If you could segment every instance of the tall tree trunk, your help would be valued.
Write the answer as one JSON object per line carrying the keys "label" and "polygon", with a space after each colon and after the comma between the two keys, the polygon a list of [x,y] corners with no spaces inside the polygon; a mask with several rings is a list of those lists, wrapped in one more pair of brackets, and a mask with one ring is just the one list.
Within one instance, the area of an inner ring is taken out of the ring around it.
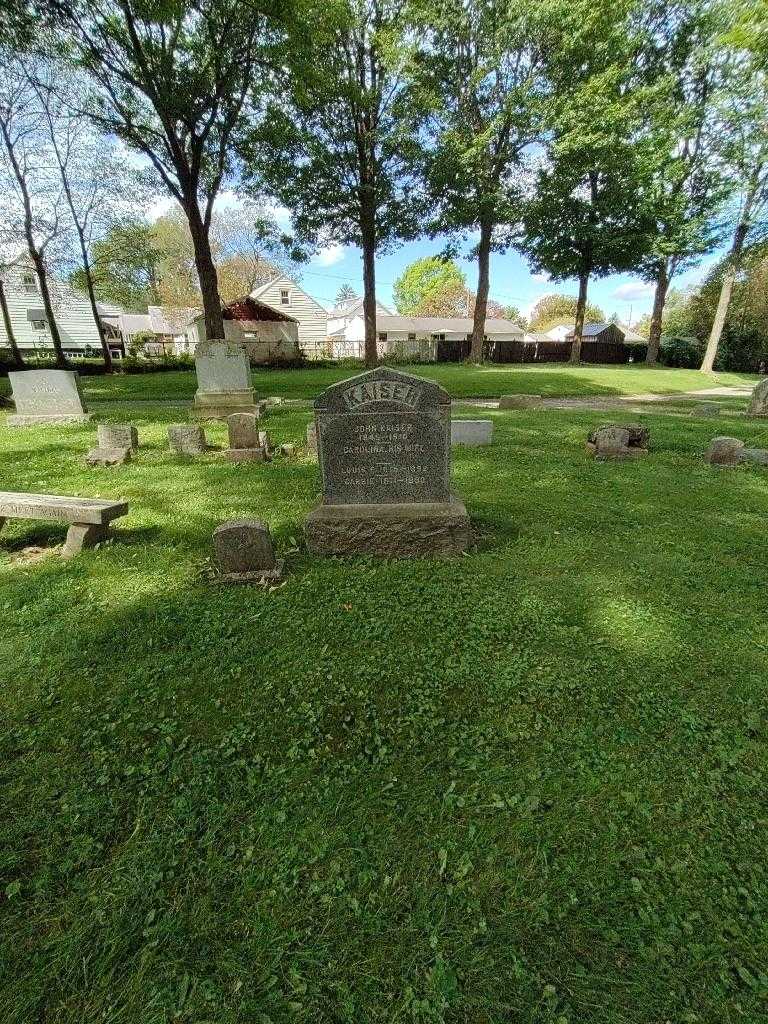
{"label": "tall tree trunk", "polygon": [[757,190],[750,195],[744,204],[744,208],[733,236],[730,254],[730,260],[723,276],[723,282],[720,288],[720,296],[705,354],[699,368],[702,374],[711,374],[714,368],[727,316],[740,259],[747,233],[750,229],[749,217]]}
{"label": "tall tree trunk", "polygon": [[588,285],[590,273],[589,269],[583,269],[579,275],[579,291],[577,303],[574,331],[574,335],[570,357],[570,364],[577,365],[580,363],[583,331],[587,298]]}
{"label": "tall tree trunk", "polygon": [[219,340],[224,338],[224,325],[221,302],[218,287],[218,278],[210,244],[209,231],[200,214],[197,200],[194,199],[185,204],[185,211],[189,224],[193,245],[195,262],[202,299],[207,340]]}
{"label": "tall tree trunk", "polygon": [[665,260],[660,266],[657,274],[655,294],[649,332],[649,339],[646,360],[646,364],[655,365],[658,361],[662,328],[662,317],[670,281],[667,261]]}
{"label": "tall tree trunk", "polygon": [[369,369],[374,368],[378,363],[376,313],[375,256],[376,244],[375,213],[368,192],[364,187],[362,191],[361,208],[361,233],[363,268],[363,307],[365,330],[365,366]]}
{"label": "tall tree trunk", "polygon": [[489,287],[489,273],[490,255],[493,224],[489,217],[483,216],[480,221],[480,240],[478,246],[478,281],[473,318],[473,328],[470,355],[470,361],[474,364],[482,364],[485,332],[485,325]]}
{"label": "tall tree trunk", "polygon": [[3,280],[0,278],[0,311],[2,315],[3,322],[11,351],[15,364],[18,369],[22,369],[25,364],[16,340],[5,293]]}
{"label": "tall tree trunk", "polygon": [[112,357],[100,317],[95,293],[91,266],[88,257],[84,239],[79,231],[80,237],[83,266],[88,294],[92,312],[99,337],[106,373],[110,374],[114,372]]}

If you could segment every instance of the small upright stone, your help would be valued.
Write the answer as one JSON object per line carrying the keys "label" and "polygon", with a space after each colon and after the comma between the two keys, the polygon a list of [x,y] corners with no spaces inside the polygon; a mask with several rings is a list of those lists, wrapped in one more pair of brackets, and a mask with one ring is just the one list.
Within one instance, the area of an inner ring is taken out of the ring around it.
{"label": "small upright stone", "polygon": [[587,449],[594,454],[597,459],[615,459],[630,458],[647,453],[650,436],[650,430],[641,424],[627,424],[604,424],[589,433],[587,443]]}
{"label": "small upright stone", "polygon": [[493,429],[493,420],[466,420],[452,419],[451,424],[451,446],[462,446],[473,447],[490,445],[492,441]]}
{"label": "small upright stone", "polygon": [[214,530],[213,539],[216,563],[222,575],[217,579],[222,582],[255,582],[279,580],[282,574],[283,563],[276,558],[273,544],[268,525],[258,520],[231,520],[222,524]]}
{"label": "small upright stone", "polygon": [[752,395],[747,411],[747,415],[757,417],[768,417],[768,378],[758,384],[754,389]]}
{"label": "small upright stone", "polygon": [[110,467],[124,464],[131,461],[132,452],[131,448],[114,446],[106,447],[100,446],[89,451],[86,456],[86,461],[89,466],[101,466]]}
{"label": "small upright stone", "polygon": [[128,424],[101,423],[97,427],[98,448],[130,448],[133,452],[139,448],[138,432],[135,426]]}
{"label": "small upright stone", "polygon": [[745,446],[744,442],[738,439],[730,437],[716,437],[711,442],[704,456],[705,462],[713,465],[728,466],[735,466],[741,461]]}
{"label": "small upright stone", "polygon": [[768,466],[768,449],[754,449],[745,447],[741,453],[740,461],[753,463]]}
{"label": "small upright stone", "polygon": [[691,415],[709,417],[716,417],[720,415],[720,408],[719,404],[712,402],[703,402],[695,405],[692,411]]}
{"label": "small upright stone", "polygon": [[535,408],[542,401],[542,396],[538,394],[517,394],[502,396],[497,407],[501,410],[508,409],[518,409]]}
{"label": "small upright stone", "polygon": [[289,443],[284,443],[279,446],[279,453],[281,456],[290,458],[295,456],[296,452],[296,448],[295,444]]}
{"label": "small upright stone", "polygon": [[11,371],[8,375],[12,390],[12,396],[16,409],[16,413],[7,417],[7,425],[11,427],[36,426],[53,426],[86,422],[92,418],[83,403],[78,374],[74,371],[54,369]]}
{"label": "small upright stone", "polygon": [[185,455],[197,455],[205,453],[207,449],[205,434],[202,427],[188,424],[175,424],[168,427],[168,435],[170,447],[176,454]]}
{"label": "small upright stone", "polygon": [[259,434],[259,424],[258,417],[251,413],[237,413],[227,417],[229,443],[230,449],[244,449],[260,447]]}

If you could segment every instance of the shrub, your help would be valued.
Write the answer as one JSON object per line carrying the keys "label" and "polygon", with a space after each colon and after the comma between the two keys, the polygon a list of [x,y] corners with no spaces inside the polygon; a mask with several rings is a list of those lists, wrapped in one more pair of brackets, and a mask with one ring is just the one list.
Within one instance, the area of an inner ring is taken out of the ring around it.
{"label": "shrub", "polygon": [[661,338],[659,361],[664,365],[675,368],[685,368],[694,369],[700,366],[702,358],[702,351],[700,343],[696,337],[688,336],[665,336]]}

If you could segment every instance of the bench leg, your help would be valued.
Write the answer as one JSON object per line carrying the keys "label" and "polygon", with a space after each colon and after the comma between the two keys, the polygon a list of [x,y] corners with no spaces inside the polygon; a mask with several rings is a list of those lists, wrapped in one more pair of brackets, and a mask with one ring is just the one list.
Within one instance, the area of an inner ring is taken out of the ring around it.
{"label": "bench leg", "polygon": [[1,532],[6,521],[6,517],[4,517],[0,516],[0,530]]}
{"label": "bench leg", "polygon": [[85,548],[92,547],[96,544],[107,539],[109,535],[109,527],[105,525],[92,525],[74,524],[69,527],[62,554],[62,558],[70,558],[78,554]]}

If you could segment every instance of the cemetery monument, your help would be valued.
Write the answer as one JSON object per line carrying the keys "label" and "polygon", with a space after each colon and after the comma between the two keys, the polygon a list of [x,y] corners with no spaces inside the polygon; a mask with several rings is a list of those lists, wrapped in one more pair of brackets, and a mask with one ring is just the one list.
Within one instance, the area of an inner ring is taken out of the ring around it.
{"label": "cemetery monument", "polygon": [[225,419],[234,413],[245,412],[258,415],[259,410],[254,401],[254,393],[251,384],[249,359],[244,348],[237,344],[225,341],[209,341],[198,344],[195,350],[195,364],[198,386],[191,415],[195,420]]}
{"label": "cemetery monument", "polygon": [[83,402],[78,375],[75,371],[55,369],[12,371],[8,374],[12,390],[12,395],[16,408],[16,413],[8,416],[7,421],[8,426],[52,426],[83,423],[92,419]]}
{"label": "cemetery monument", "polygon": [[464,505],[450,493],[450,454],[451,432],[450,397],[438,384],[382,366],[330,387],[314,402],[323,502],[309,514],[304,528],[310,552],[318,554],[371,554],[386,557],[453,555],[466,551],[471,543],[470,523]]}

